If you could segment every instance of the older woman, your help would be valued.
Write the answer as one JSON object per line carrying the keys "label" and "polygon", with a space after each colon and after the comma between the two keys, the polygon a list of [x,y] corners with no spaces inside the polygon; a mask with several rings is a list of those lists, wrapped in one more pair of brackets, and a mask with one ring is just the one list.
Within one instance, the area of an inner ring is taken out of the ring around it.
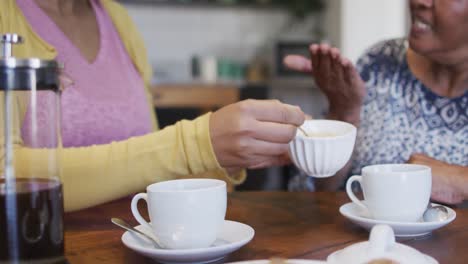
{"label": "older woman", "polygon": [[[147,185],[154,182],[183,176],[206,174],[211,177],[220,177],[235,183],[243,181],[242,168],[259,168],[283,163],[289,141],[295,135],[296,127],[304,122],[304,115],[298,107],[282,104],[276,101],[246,101],[228,106],[212,114],[205,115],[193,121],[183,121],[158,132],[148,89],[152,71],[147,60],[143,42],[125,10],[113,0],[1,0],[0,5],[0,32],[13,32],[22,35],[26,40],[24,44],[15,47],[15,57],[37,57],[57,60],[65,65],[65,72],[74,83],[62,93],[62,136],[65,150],[61,153],[65,204],[66,210],[74,210],[105,202],[143,189]],[[44,157],[39,150],[23,149],[39,159]]]}
{"label": "older woman", "polygon": [[[405,39],[397,39],[381,42],[372,47],[359,60],[356,68],[334,48],[327,45],[312,45],[310,49],[311,53],[311,61],[303,57],[290,56],[285,59],[285,63],[292,68],[302,71],[311,72],[318,85],[327,96],[330,104],[329,118],[347,121],[359,125],[359,130],[355,154],[352,162],[335,177],[317,183],[317,187],[334,190],[340,187],[350,171],[358,174],[363,166],[382,163],[402,163],[406,162],[424,164],[432,167],[433,177],[433,185],[432,198],[447,203],[459,203],[468,197],[468,0],[409,0],[412,22],[409,37]],[[298,176],[292,183],[292,188],[301,188],[309,179],[305,176]]]}

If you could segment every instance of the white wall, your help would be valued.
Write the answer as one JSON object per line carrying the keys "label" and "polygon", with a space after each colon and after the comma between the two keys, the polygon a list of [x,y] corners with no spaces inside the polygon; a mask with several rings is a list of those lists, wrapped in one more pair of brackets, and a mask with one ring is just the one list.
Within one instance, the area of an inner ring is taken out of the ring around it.
{"label": "white wall", "polygon": [[189,73],[190,58],[194,55],[210,55],[232,57],[242,61],[247,61],[255,52],[276,35],[290,19],[288,13],[282,10],[264,9],[224,8],[189,8],[154,5],[135,5],[127,4],[126,7],[144,38],[148,51],[149,59],[162,78],[168,77],[162,75],[170,75],[175,79],[185,79]]}
{"label": "white wall", "polygon": [[327,20],[330,24],[327,29],[334,29],[329,34],[333,44],[339,47],[344,55],[354,61],[371,45],[381,40],[391,38],[404,36],[406,32],[407,16],[406,12],[407,4],[407,0],[329,0],[330,8]]}

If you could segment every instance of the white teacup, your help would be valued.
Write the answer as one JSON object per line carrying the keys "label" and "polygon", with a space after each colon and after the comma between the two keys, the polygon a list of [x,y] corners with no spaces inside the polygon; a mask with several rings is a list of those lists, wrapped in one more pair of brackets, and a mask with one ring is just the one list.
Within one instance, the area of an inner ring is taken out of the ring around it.
{"label": "white teacup", "polygon": [[[374,219],[390,221],[407,222],[414,222],[420,220],[428,205],[431,193],[432,181],[431,170],[429,166],[410,164],[384,164],[364,167],[362,170],[362,176],[353,176],[347,181],[346,188],[347,193],[350,199],[359,206],[367,210]],[[352,190],[352,183],[356,181],[360,183],[363,191],[365,203],[361,202],[355,195]]]}
{"label": "white teacup", "polygon": [[[170,249],[188,249],[208,247],[212,245],[216,238],[225,218],[227,199],[226,183],[224,181],[212,179],[183,179],[163,182],[153,184],[147,187],[147,193],[141,193],[134,196],[131,203],[131,209],[134,216],[139,223],[150,228],[159,240],[162,247]],[[140,214],[136,205],[140,199],[144,199],[147,203],[151,224],[147,222]]]}
{"label": "white teacup", "polygon": [[327,177],[335,175],[340,169],[344,167],[350,158],[353,151],[356,137],[356,127],[351,124],[345,122],[332,120],[307,120],[301,127],[309,136],[304,135],[298,128],[296,136],[289,144],[289,151],[291,159],[296,166],[310,176],[317,177]]}

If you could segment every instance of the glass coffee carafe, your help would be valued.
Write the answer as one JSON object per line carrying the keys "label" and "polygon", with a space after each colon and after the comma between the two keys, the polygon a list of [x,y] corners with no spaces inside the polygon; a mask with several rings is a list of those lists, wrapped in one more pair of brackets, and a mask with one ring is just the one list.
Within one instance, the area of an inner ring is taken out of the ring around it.
{"label": "glass coffee carafe", "polygon": [[59,69],[56,61],[33,58],[21,59],[12,56],[16,44],[23,42],[20,36],[13,34],[2,35],[3,55],[0,60],[0,138],[1,142],[0,147],[1,162],[0,169],[0,263],[66,263],[64,256],[63,211],[63,198],[60,177],[59,153],[61,149],[60,124],[60,92]]}

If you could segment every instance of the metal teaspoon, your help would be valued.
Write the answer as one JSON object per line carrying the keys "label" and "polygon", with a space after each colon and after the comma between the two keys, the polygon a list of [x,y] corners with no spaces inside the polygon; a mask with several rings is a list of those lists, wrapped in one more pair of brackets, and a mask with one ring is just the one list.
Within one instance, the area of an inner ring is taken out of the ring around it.
{"label": "metal teaspoon", "polygon": [[160,248],[161,249],[163,248],[158,241],[154,238],[136,229],[123,220],[118,218],[111,218],[111,222],[120,227],[128,231],[136,233],[143,236],[151,241],[156,248]]}

